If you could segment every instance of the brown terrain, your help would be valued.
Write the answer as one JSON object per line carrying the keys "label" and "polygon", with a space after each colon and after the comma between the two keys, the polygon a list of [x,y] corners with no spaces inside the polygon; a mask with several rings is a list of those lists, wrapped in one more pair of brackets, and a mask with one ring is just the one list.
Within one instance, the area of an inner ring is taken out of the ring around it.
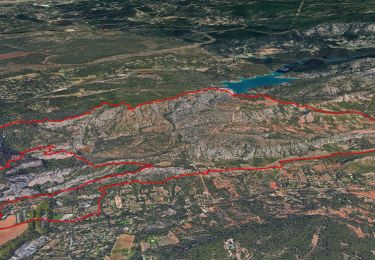
{"label": "brown terrain", "polygon": [[2,60],[14,58],[22,57],[34,54],[34,52],[29,52],[15,51],[17,52],[13,52],[0,54],[0,60]]}
{"label": "brown terrain", "polygon": [[365,197],[370,199],[375,200],[375,192],[374,190],[372,191],[351,191],[352,194],[359,196]]}
{"label": "brown terrain", "polygon": [[134,241],[135,237],[133,235],[125,234],[118,237],[112,249],[112,253],[111,256],[106,258],[106,259],[113,260],[120,260],[125,259],[122,254],[122,251],[126,250],[130,250],[134,245]]}
{"label": "brown terrain", "polygon": [[[24,224],[11,228],[13,229],[1,230],[0,231],[0,246],[13,239],[19,236],[28,229],[28,224]],[[16,216],[14,215],[10,215],[5,219],[0,221],[0,228],[10,226],[16,224]]]}

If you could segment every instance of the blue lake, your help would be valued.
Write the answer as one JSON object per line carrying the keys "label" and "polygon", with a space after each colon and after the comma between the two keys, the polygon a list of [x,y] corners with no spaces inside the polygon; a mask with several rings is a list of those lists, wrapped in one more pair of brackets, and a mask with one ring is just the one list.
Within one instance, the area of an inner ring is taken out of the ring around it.
{"label": "blue lake", "polygon": [[273,72],[273,73],[260,76],[256,76],[254,77],[241,79],[240,81],[232,82],[223,82],[226,88],[228,88],[232,90],[236,93],[243,93],[249,90],[249,89],[253,89],[258,87],[273,86],[277,86],[279,85],[288,83],[292,81],[296,80],[296,78],[281,77],[284,73]]}

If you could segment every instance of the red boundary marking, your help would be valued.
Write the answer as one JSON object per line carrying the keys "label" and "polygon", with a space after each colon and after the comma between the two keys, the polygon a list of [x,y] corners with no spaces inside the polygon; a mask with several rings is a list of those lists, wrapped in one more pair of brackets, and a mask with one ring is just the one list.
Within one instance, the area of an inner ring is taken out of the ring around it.
{"label": "red boundary marking", "polygon": [[[101,202],[107,193],[106,190],[110,188],[126,185],[130,185],[136,183],[146,185],[160,185],[165,184],[169,181],[192,176],[203,175],[207,175],[211,173],[217,173],[239,171],[264,171],[274,169],[283,169],[285,165],[293,162],[319,160],[337,157],[342,157],[354,155],[362,155],[371,153],[375,153],[375,149],[370,150],[339,152],[325,155],[321,155],[306,157],[298,157],[279,160],[278,164],[259,167],[241,167],[218,169],[209,169],[205,171],[200,171],[175,175],[161,180],[147,181],[142,181],[137,179],[129,181],[122,182],[105,185],[98,188],[97,189],[101,194],[97,201],[97,211],[77,218],[66,220],[58,220],[42,218],[32,218],[22,222],[6,227],[0,228],[0,230],[4,230],[35,221],[42,221],[52,223],[74,223],[95,216],[101,215]],[[104,167],[112,165],[127,164],[132,164],[142,166],[140,169],[133,171],[129,171],[121,173],[105,175],[99,178],[88,181],[74,187],[63,189],[50,193],[42,193],[34,195],[21,197],[11,200],[3,201],[0,205],[0,219],[2,216],[2,210],[5,206],[16,203],[22,200],[43,197],[52,198],[57,195],[66,192],[78,190],[91,184],[118,177],[122,177],[128,174],[135,174],[149,168],[156,168],[150,164],[144,164],[133,162],[111,162],[103,164],[94,164],[89,161],[88,165],[95,168]],[[72,154],[75,158],[84,162],[88,162],[86,159],[72,152],[62,151],[49,152],[52,146],[46,146],[48,151],[43,154],[51,156],[60,153],[65,153]],[[39,150],[44,148],[39,147],[37,148],[23,151],[24,154]]]}
{"label": "red boundary marking", "polygon": [[231,91],[232,90],[221,88],[210,87],[199,90],[186,92],[182,92],[174,96],[166,98],[140,103],[134,106],[128,103],[124,102],[117,103],[103,102],[80,114],[73,116],[68,116],[61,119],[51,119],[47,118],[30,120],[17,120],[13,121],[0,125],[0,129],[4,129],[16,125],[28,125],[49,122],[55,123],[62,122],[70,120],[78,119],[91,114],[97,110],[105,106],[115,107],[124,106],[129,110],[134,110],[140,107],[147,105],[164,102],[172,100],[178,99],[185,96],[190,95],[198,94],[203,92],[214,91],[227,93],[234,97],[240,97],[248,99],[258,99],[262,98],[283,105],[289,105],[301,108],[309,109],[315,112],[324,114],[333,115],[358,115],[363,117],[371,121],[375,121],[375,117],[372,117],[362,112],[357,110],[353,110],[333,111],[324,109],[320,109],[312,106],[290,101],[285,101],[278,99],[266,94],[257,94],[253,95],[249,94],[236,94]]}
{"label": "red boundary marking", "polygon": [[[106,185],[99,187],[98,190],[101,194],[97,202],[97,211],[78,218],[67,220],[57,220],[42,218],[34,218],[6,227],[0,228],[0,230],[10,229],[10,228],[35,221],[41,221],[53,223],[73,223],[95,216],[101,215],[101,202],[109,188],[137,183],[146,185],[158,185],[167,183],[169,181],[191,176],[202,175],[206,175],[210,173],[217,173],[237,171],[263,171],[273,169],[282,169],[285,164],[302,161],[320,160],[335,157],[343,157],[353,155],[361,155],[371,153],[375,153],[375,149],[359,151],[338,152],[330,154],[306,157],[298,157],[279,160],[277,165],[271,165],[259,167],[243,167],[220,169],[210,169],[200,172],[187,173],[176,175],[157,181],[148,181],[134,180]],[[248,95],[250,94],[235,94],[231,91],[227,89],[217,88],[207,88],[200,90],[181,93],[172,97],[146,102],[133,106],[127,103],[123,102],[116,104],[112,104],[108,102],[103,102],[87,111],[75,116],[69,116],[62,119],[51,119],[47,118],[36,120],[19,120],[0,125],[0,130],[15,125],[27,125],[48,122],[60,122],[77,119],[91,114],[96,110],[107,105],[111,107],[126,106],[129,110],[133,110],[143,106],[177,99],[184,96],[210,91],[224,92],[236,97],[241,97],[249,99],[256,99],[263,98],[284,105],[289,105],[301,108],[309,109],[315,112],[332,115],[347,115],[352,114],[359,115],[371,121],[375,121],[375,118],[357,110],[333,111],[315,108],[309,105],[303,105],[295,102],[279,100],[268,95],[264,94]],[[40,146],[25,150],[19,153],[18,157],[8,160],[0,169],[2,170],[11,168],[13,163],[24,159],[26,154],[41,151],[47,156],[52,156],[58,154],[65,154],[69,155],[91,167],[96,168],[118,165],[136,165],[141,167],[138,170],[106,175],[99,178],[90,180],[77,186],[59,190],[51,193],[42,193],[29,196],[25,196],[10,200],[4,201],[0,203],[0,219],[3,216],[2,209],[9,204],[14,204],[22,200],[43,197],[47,197],[51,198],[57,195],[65,192],[78,190],[90,184],[100,182],[104,180],[123,176],[127,174],[135,174],[148,168],[154,168],[153,164],[145,164],[137,162],[110,162],[99,164],[95,164],[73,152],[62,149],[56,150],[56,146],[52,145]]]}

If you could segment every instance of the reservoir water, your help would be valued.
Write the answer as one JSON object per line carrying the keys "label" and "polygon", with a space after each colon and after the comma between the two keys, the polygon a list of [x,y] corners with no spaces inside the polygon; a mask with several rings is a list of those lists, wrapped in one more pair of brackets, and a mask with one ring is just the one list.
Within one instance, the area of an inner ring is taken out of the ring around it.
{"label": "reservoir water", "polygon": [[226,88],[228,88],[232,90],[236,93],[243,93],[249,90],[249,89],[253,89],[259,87],[272,86],[276,86],[289,83],[290,82],[296,80],[296,78],[280,77],[285,73],[274,72],[273,73],[260,76],[257,76],[249,78],[244,78],[239,81],[233,82],[223,82]]}

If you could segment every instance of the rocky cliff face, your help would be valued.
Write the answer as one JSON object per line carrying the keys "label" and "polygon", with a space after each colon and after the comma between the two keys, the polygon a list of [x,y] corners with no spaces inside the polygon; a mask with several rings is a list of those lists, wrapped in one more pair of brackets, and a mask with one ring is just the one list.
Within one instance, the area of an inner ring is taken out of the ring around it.
{"label": "rocky cliff face", "polygon": [[251,163],[254,158],[273,159],[304,154],[311,152],[323,150],[323,144],[336,144],[343,147],[351,146],[348,140],[362,138],[373,138],[373,132],[360,132],[368,126],[365,120],[358,116],[341,116],[335,117],[322,115],[305,109],[298,109],[292,106],[281,106],[269,101],[240,99],[221,92],[210,91],[165,102],[142,106],[134,110],[129,110],[125,107],[110,108],[106,107],[85,118],[67,123],[56,123],[43,125],[40,130],[40,134],[35,137],[34,144],[44,144],[44,137],[47,132],[59,135],[62,141],[56,145],[67,148],[83,148],[87,156],[100,160],[117,159],[125,159],[157,163],[164,161],[176,162],[183,158],[192,164],[203,162],[207,164],[228,162],[233,161]]}
{"label": "rocky cliff face", "polygon": [[[351,115],[331,116],[288,105],[280,105],[272,101],[260,99],[252,100],[230,96],[230,94],[217,91],[208,91],[198,94],[190,95],[174,100],[146,105],[130,110],[125,106],[115,107],[104,107],[96,111],[91,115],[76,120],[59,123],[48,123],[35,126],[16,126],[19,139],[30,135],[28,131],[32,128],[34,134],[30,143],[34,146],[53,144],[56,150],[61,148],[78,153],[94,163],[98,163],[118,160],[143,162],[165,167],[167,172],[175,172],[178,167],[181,172],[202,167],[214,168],[227,167],[235,167],[241,165],[265,165],[282,158],[306,156],[344,150],[368,149],[375,145],[375,136],[374,125],[360,116]],[[84,164],[72,166],[72,161],[64,163],[72,155],[60,154],[50,157],[37,152],[24,160],[29,162],[24,162],[7,171],[7,177],[1,187],[4,195],[2,199],[13,194],[34,194],[39,189],[50,191],[74,186],[82,182],[119,171],[117,168],[89,169]],[[39,161],[31,157],[56,162],[55,168],[44,169]]]}
{"label": "rocky cliff face", "polygon": [[360,35],[368,35],[370,36],[374,34],[375,30],[375,24],[363,23],[324,23],[326,24],[321,24],[305,31],[303,35],[310,37],[341,37],[348,33]]}

